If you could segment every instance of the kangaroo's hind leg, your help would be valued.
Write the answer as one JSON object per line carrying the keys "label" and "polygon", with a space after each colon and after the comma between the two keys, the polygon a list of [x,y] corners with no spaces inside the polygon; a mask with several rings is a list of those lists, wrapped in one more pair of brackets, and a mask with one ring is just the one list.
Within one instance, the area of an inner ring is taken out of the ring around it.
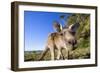
{"label": "kangaroo's hind leg", "polygon": [[57,50],[57,59],[58,61],[61,57],[61,51],[59,47]]}
{"label": "kangaroo's hind leg", "polygon": [[51,56],[51,60],[55,60],[55,52],[54,47],[51,47],[50,50]]}

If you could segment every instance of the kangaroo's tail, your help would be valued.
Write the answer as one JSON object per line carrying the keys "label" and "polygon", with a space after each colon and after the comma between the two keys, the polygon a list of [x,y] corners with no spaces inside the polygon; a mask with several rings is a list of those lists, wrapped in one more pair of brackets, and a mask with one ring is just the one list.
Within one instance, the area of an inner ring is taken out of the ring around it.
{"label": "kangaroo's tail", "polygon": [[49,50],[50,49],[46,47],[45,49],[40,56],[39,61],[42,60],[43,60],[43,58]]}

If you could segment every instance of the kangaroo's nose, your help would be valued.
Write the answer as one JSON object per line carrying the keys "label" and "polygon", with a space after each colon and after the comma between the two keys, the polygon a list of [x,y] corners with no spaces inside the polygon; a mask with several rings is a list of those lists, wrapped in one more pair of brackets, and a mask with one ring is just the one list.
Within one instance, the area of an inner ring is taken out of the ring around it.
{"label": "kangaroo's nose", "polygon": [[71,40],[67,42],[73,46],[77,44],[77,40]]}
{"label": "kangaroo's nose", "polygon": [[67,42],[72,46],[72,50],[75,50],[77,46],[76,47],[77,41],[78,40],[72,40]]}

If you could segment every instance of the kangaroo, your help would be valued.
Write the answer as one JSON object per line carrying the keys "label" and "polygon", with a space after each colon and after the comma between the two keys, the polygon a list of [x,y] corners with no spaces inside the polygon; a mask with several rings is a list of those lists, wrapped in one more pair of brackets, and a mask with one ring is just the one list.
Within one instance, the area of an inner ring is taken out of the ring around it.
{"label": "kangaroo", "polygon": [[[57,22],[53,24],[54,28],[56,31],[57,32],[51,33],[48,37],[47,42],[45,48],[45,50],[43,51],[39,60],[42,60],[46,53],[50,50],[51,56],[51,60],[59,59],[57,60],[59,60],[62,56],[64,60],[64,57],[62,51],[63,47],[66,51],[66,55],[65,58],[68,59],[68,53],[72,50],[74,46],[77,42],[76,37],[75,39],[75,35],[76,31],[80,24],[79,23],[73,24],[68,27],[66,27],[66,24],[63,28],[61,25],[62,24],[60,24]],[[57,56],[55,59],[55,49],[57,49]]]}

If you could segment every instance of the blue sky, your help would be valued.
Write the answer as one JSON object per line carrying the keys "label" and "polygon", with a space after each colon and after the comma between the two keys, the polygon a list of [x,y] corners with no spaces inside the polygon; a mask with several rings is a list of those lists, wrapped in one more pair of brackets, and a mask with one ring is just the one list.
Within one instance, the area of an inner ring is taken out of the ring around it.
{"label": "blue sky", "polygon": [[24,47],[25,51],[41,50],[43,50],[45,46],[48,35],[49,34],[55,31],[53,28],[53,21],[56,21],[54,20],[59,21],[63,26],[64,24],[64,22],[60,19],[60,15],[66,15],[67,18],[70,14],[68,13],[52,12],[43,12],[29,11],[24,11],[24,37],[25,41],[24,39],[25,45],[25,49]]}

